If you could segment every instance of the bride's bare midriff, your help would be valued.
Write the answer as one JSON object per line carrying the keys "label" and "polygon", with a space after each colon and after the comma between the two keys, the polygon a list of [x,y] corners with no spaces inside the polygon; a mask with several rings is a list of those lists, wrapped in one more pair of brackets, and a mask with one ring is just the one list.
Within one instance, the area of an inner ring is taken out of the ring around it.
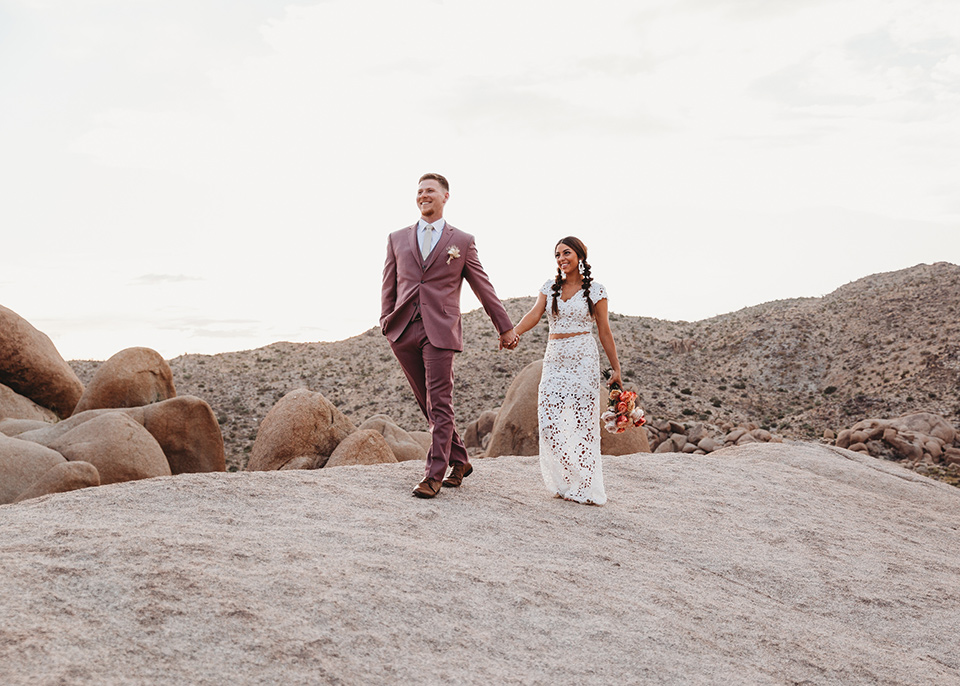
{"label": "bride's bare midriff", "polygon": [[571,333],[553,333],[549,334],[549,339],[554,340],[567,338],[575,336],[584,335],[590,334],[592,332],[575,332]]}

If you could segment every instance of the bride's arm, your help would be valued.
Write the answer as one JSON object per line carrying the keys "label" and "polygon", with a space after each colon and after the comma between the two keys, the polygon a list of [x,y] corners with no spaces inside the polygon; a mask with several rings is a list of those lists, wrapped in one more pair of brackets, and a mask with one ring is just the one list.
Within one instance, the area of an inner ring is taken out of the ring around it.
{"label": "bride's arm", "polygon": [[608,382],[608,386],[618,383],[622,388],[622,383],[621,370],[615,343],[609,323],[608,314],[608,302],[605,297],[594,304],[594,310],[600,341],[605,353],[612,368],[612,373]]}
{"label": "bride's arm", "polygon": [[540,320],[545,311],[546,305],[546,295],[540,293],[536,302],[529,312],[525,315],[515,327],[515,333],[519,336],[535,327]]}

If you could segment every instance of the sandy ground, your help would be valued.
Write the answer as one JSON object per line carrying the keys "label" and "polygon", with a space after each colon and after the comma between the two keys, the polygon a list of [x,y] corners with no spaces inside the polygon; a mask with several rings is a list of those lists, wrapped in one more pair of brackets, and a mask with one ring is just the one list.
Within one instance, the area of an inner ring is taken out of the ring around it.
{"label": "sandy ground", "polygon": [[604,458],[609,503],[601,509],[553,499],[543,490],[536,458],[481,459],[463,487],[426,502],[408,494],[422,474],[419,462],[294,472],[183,475],[90,489],[0,507],[0,684],[310,684],[449,683],[478,684],[960,684],[960,491],[893,465],[815,444],[754,444],[704,457],[667,454]]}

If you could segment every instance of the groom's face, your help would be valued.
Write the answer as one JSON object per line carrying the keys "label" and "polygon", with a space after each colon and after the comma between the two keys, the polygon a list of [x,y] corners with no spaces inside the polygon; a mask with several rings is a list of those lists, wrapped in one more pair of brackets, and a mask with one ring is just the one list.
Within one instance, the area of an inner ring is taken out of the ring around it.
{"label": "groom's face", "polygon": [[432,221],[442,217],[444,205],[449,197],[449,193],[445,191],[438,181],[433,179],[425,179],[419,185],[417,193],[417,205],[425,219]]}

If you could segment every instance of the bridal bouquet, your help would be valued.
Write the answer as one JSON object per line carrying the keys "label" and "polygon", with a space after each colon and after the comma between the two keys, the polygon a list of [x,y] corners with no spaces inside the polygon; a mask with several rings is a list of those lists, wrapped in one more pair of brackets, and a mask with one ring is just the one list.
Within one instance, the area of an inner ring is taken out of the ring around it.
{"label": "bridal bouquet", "polygon": [[622,433],[631,426],[640,427],[646,422],[643,409],[636,405],[637,393],[630,391],[624,391],[617,384],[610,389],[608,400],[608,409],[600,415],[605,427],[610,433]]}

